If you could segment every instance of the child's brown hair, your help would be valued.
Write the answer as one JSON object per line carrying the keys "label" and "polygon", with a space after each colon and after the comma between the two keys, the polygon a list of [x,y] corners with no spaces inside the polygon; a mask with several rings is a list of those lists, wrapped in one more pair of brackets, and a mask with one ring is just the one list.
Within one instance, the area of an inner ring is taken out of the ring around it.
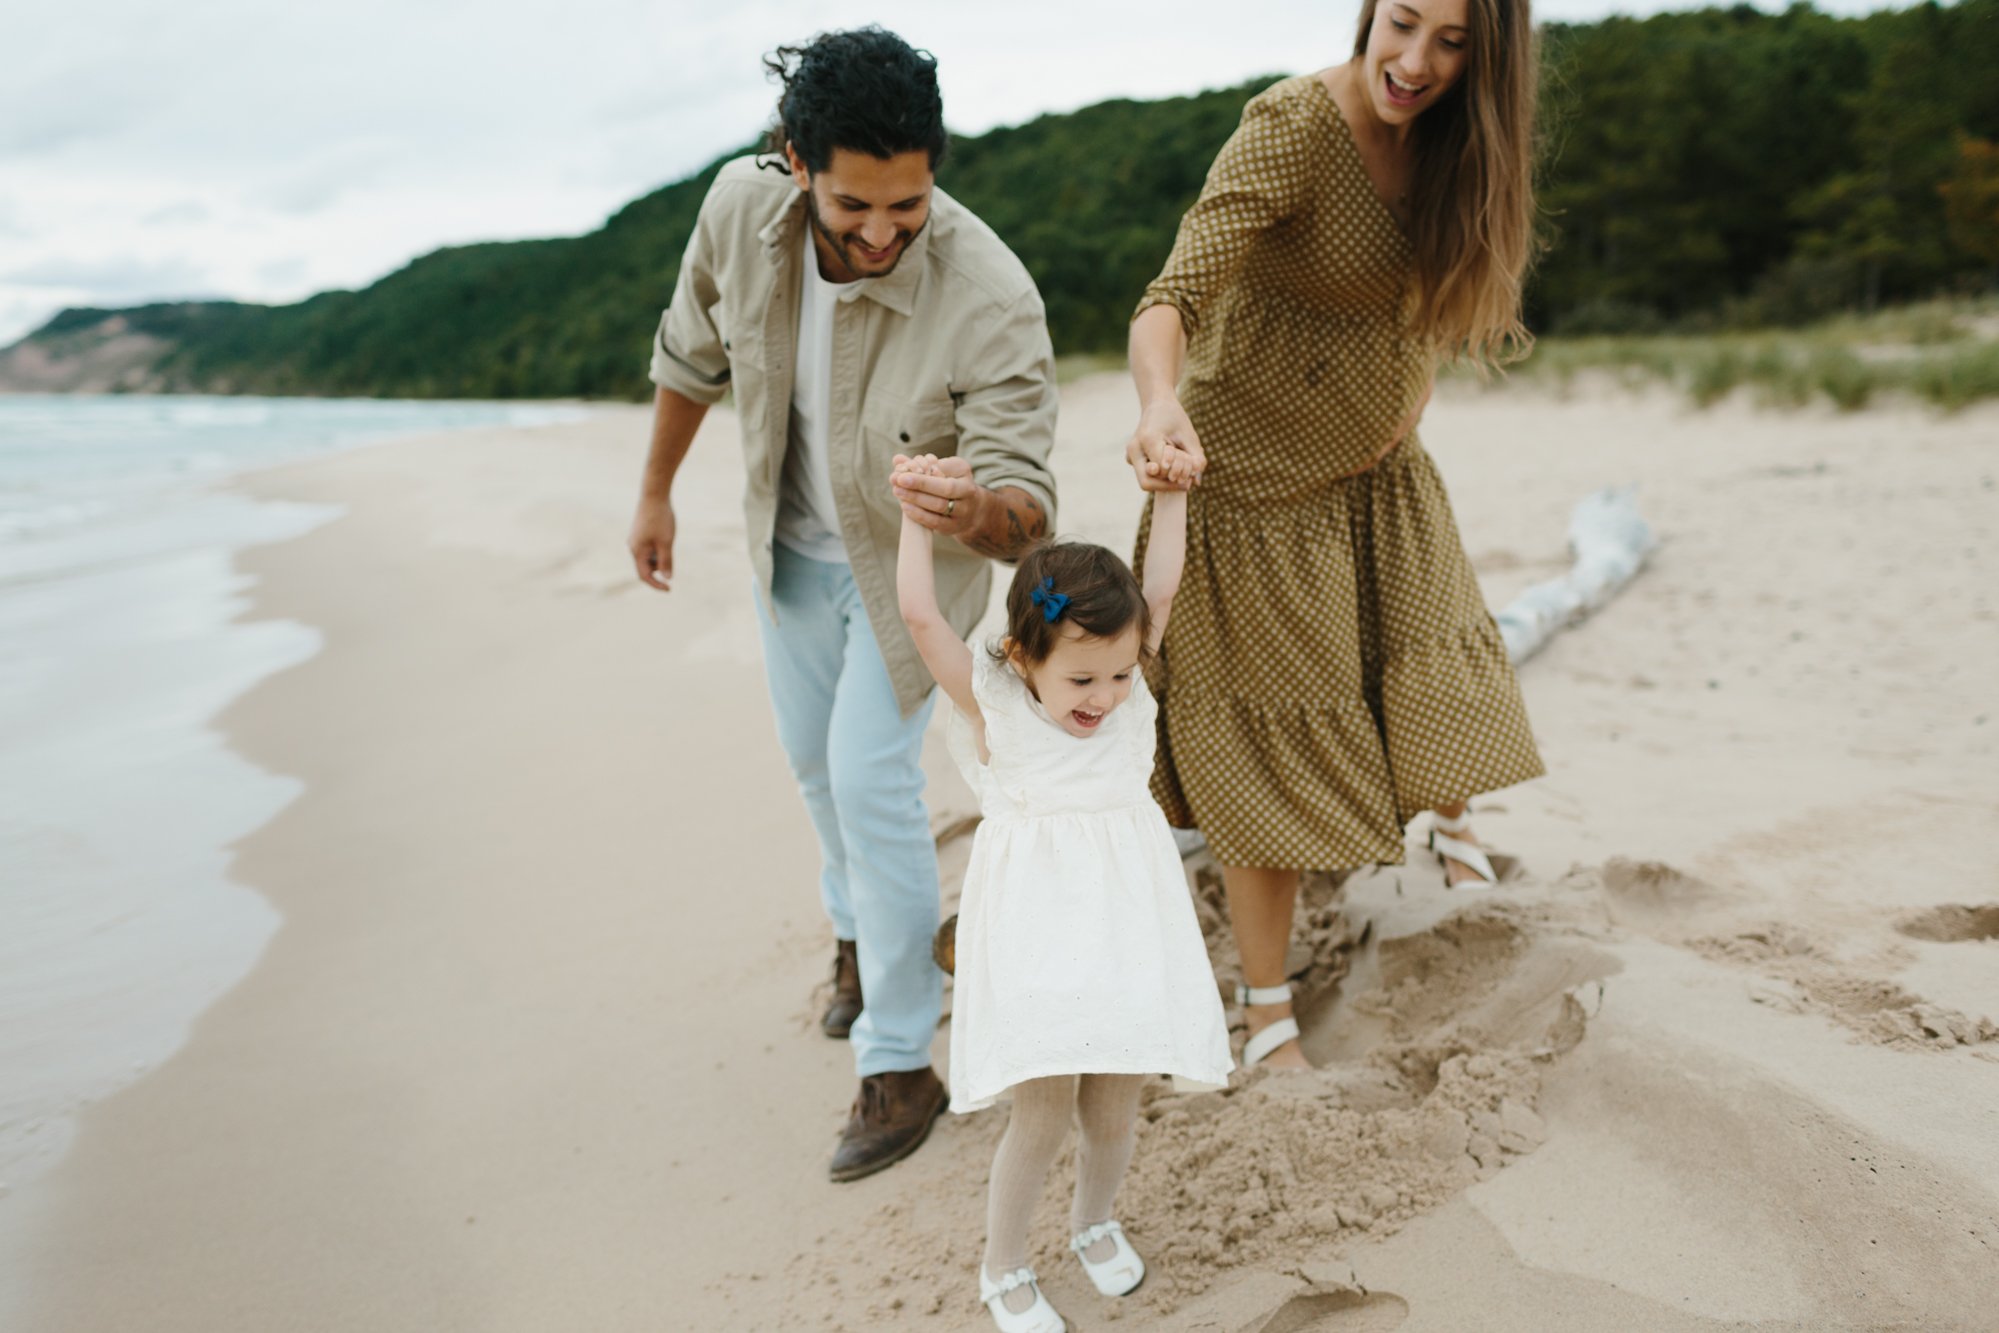
{"label": "child's brown hair", "polygon": [[1006,598],[1007,622],[1006,641],[996,656],[1015,656],[1024,667],[1037,667],[1051,655],[1065,625],[1073,624],[1091,638],[1115,638],[1134,627],[1138,630],[1142,655],[1150,636],[1150,610],[1138,578],[1123,560],[1104,547],[1081,541],[1048,539],[1033,544],[1021,558]]}

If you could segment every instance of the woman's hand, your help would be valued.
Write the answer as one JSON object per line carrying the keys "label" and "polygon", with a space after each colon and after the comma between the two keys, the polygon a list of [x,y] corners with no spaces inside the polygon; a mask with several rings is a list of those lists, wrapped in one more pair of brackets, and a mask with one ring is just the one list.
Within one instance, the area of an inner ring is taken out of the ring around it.
{"label": "woman's hand", "polygon": [[1187,490],[1198,482],[1207,462],[1191,421],[1175,397],[1163,396],[1145,408],[1125,453],[1143,491]]}

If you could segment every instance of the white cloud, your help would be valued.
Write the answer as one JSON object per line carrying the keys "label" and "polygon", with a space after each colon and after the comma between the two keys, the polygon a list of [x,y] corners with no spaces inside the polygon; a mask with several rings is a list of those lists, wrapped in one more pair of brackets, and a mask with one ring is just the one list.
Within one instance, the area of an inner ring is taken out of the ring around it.
{"label": "white cloud", "polygon": [[256,279],[270,289],[291,289],[304,280],[310,271],[309,261],[303,256],[290,256],[258,265],[255,271]]}
{"label": "white cloud", "polygon": [[199,224],[207,222],[211,215],[208,206],[196,199],[183,199],[148,212],[142,220],[148,227]]}
{"label": "white cloud", "polygon": [[[326,286],[360,286],[439,244],[585,232],[627,201],[746,142],[767,123],[775,94],[759,63],[767,49],[823,29],[878,21],[938,54],[951,126],[970,133],[1115,96],[1156,97],[1339,60],[1348,46],[1359,0],[1245,0],[1219,9],[1209,0],[1022,0],[1004,7],[941,5],[932,0],[750,0],[698,6],[654,0],[483,0],[349,0],[342,4],[196,0],[170,7],[149,0],[96,0],[92,5],[16,5],[0,55],[0,230],[12,268],[66,262],[159,277],[157,287],[0,288],[0,344],[26,332],[66,300],[158,300],[220,290],[246,299],[289,301]],[[1541,18],[1585,18],[1666,7],[1651,0],[1543,0]]]}
{"label": "white cloud", "polygon": [[77,257],[56,255],[43,257],[0,274],[0,282],[16,288],[41,288],[90,292],[98,301],[132,299],[141,294],[161,290],[185,290],[201,285],[206,279],[206,268],[183,258],[135,258],[124,256]]}
{"label": "white cloud", "polygon": [[288,215],[309,215],[325,211],[343,197],[365,192],[395,177],[403,150],[388,137],[372,136],[331,143],[304,156],[258,186],[251,194],[252,201]]}

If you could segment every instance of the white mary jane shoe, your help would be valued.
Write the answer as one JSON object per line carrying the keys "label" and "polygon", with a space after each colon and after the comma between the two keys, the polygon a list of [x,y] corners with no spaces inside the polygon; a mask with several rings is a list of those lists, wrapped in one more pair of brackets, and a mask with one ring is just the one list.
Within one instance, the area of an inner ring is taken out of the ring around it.
{"label": "white mary jane shoe", "polygon": [[[1128,1294],[1141,1284],[1146,1274],[1146,1265],[1125,1237],[1120,1224],[1113,1219],[1091,1227],[1073,1237],[1070,1244],[1096,1288],[1103,1296],[1116,1297]],[[1092,1261],[1084,1251],[1104,1238],[1112,1239],[1117,1251],[1112,1257],[1100,1262]]]}
{"label": "white mary jane shoe", "polygon": [[[1001,1333],[1066,1333],[1067,1326],[1040,1290],[1032,1268],[1022,1267],[1005,1274],[996,1282],[989,1279],[981,1266],[980,1273],[980,1294]],[[1003,1297],[1022,1286],[1034,1288],[1035,1300],[1026,1310],[1017,1313],[1007,1309]]]}

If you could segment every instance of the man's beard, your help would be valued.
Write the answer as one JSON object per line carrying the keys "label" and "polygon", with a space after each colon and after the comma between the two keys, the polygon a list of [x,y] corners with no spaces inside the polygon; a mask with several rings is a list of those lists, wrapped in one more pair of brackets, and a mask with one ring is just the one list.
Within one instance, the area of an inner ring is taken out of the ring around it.
{"label": "man's beard", "polygon": [[[806,196],[808,219],[813,230],[830,245],[852,277],[884,277],[894,271],[923,227],[910,231],[898,229],[894,257],[887,267],[878,271],[864,270],[856,260],[848,241],[828,228],[821,218],[814,195],[808,189]],[[927,226],[928,217],[922,225]]]}

